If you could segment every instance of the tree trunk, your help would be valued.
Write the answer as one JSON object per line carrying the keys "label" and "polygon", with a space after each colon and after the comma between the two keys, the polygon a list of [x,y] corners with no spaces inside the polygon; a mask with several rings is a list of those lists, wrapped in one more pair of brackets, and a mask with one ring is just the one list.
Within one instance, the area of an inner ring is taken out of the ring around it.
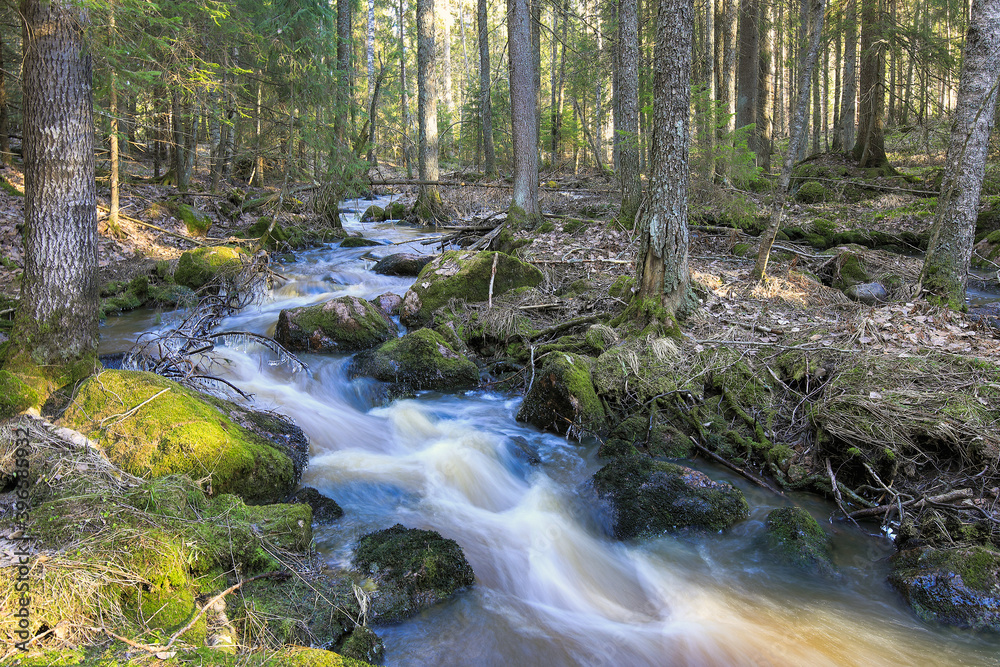
{"label": "tree trunk", "polygon": [[10,164],[12,157],[10,149],[10,144],[8,114],[8,102],[5,67],[4,46],[2,36],[0,32],[0,164]]}
{"label": "tree trunk", "polygon": [[487,0],[478,0],[477,7],[477,24],[479,52],[480,116],[483,141],[484,163],[484,172],[489,178],[496,175],[496,163],[493,136],[493,125],[491,101],[490,57],[488,35]]}
{"label": "tree trunk", "polygon": [[[258,187],[262,187],[264,183],[264,169],[265,169],[262,125],[263,107],[263,87],[259,78],[256,93],[255,122],[255,163],[253,174],[252,184]],[[263,75],[258,71],[258,78]]]}
{"label": "tree trunk", "polygon": [[[109,151],[110,173],[109,180],[110,194],[108,225],[114,233],[118,228],[120,199],[119,184],[119,170],[120,166],[118,132],[119,132],[117,79],[116,72],[112,67],[109,73]],[[109,3],[109,47],[114,48],[116,37],[115,14],[114,1]]]}
{"label": "tree trunk", "polygon": [[334,132],[337,145],[342,147],[348,145],[347,132],[347,121],[350,104],[350,93],[351,27],[351,0],[337,0],[337,46],[336,50],[337,68],[336,101],[334,121]]}
{"label": "tree trunk", "polygon": [[963,57],[958,97],[947,155],[945,171],[930,241],[921,276],[921,287],[931,302],[958,310],[965,308],[965,293],[975,231],[978,208],[989,145],[989,138],[997,103],[997,85],[1000,68],[1000,0],[973,0]]}
{"label": "tree trunk", "polygon": [[[720,143],[724,141],[728,147],[732,144],[732,133],[735,128],[734,74],[736,69],[737,55],[735,43],[737,25],[738,5],[739,0],[723,0],[723,10],[721,31],[722,39],[721,43],[722,59],[721,79],[718,92],[720,111],[723,117],[718,124],[718,136]],[[728,181],[730,168],[729,159],[717,161],[716,168],[716,174],[724,181]]]}
{"label": "tree trunk", "polygon": [[558,69],[556,65],[558,58],[558,22],[560,11],[560,3],[554,3],[552,10],[550,61],[550,158],[550,169],[555,170],[558,165],[559,135],[558,99],[561,93],[558,83]]}
{"label": "tree trunk", "polygon": [[24,268],[12,342],[7,358],[9,369],[19,364],[49,367],[42,372],[61,383],[74,380],[92,371],[96,363],[98,314],[98,242],[97,233],[91,60],[84,33],[89,22],[86,10],[76,2],[24,0],[19,7],[23,25],[23,149],[25,188],[24,213]]}
{"label": "tree trunk", "polygon": [[834,150],[845,151],[855,143],[857,81],[856,77],[857,65],[857,27],[856,0],[848,0],[846,7],[843,85],[838,126],[834,141]]}
{"label": "tree trunk", "polygon": [[761,10],[761,0],[741,0],[739,8],[739,40],[736,105],[736,127],[740,128],[750,125],[756,126],[748,136],[748,148],[755,153],[759,153],[757,122],[757,102],[760,50],[760,35],[759,26]]}
{"label": "tree trunk", "polygon": [[810,95],[810,82],[818,57],[825,10],[826,0],[813,0],[812,16],[809,22],[811,28],[808,51],[799,72],[798,93],[795,110],[791,120],[791,137],[776,190],[773,196],[772,210],[768,229],[761,236],[761,242],[756,263],[750,278],[754,281],[762,281],[765,275],[771,248],[781,224],[785,203],[787,199],[792,170],[800,147],[806,140],[806,125]]}
{"label": "tree trunk", "polygon": [[760,39],[759,57],[758,61],[756,131],[757,144],[755,149],[757,166],[761,168],[765,174],[770,172],[770,164],[772,123],[769,112],[769,102],[771,98],[770,83],[771,59],[770,36],[770,21],[767,8],[765,5],[760,12],[760,25],[759,29]]}
{"label": "tree trunk", "polygon": [[637,282],[639,287],[637,298],[640,311],[636,316],[668,326],[674,314],[683,314],[692,298],[688,253],[689,112],[691,61],[691,37],[693,30],[693,0],[660,0],[654,61],[654,121],[648,207],[639,217],[641,232]]}
{"label": "tree trunk", "polygon": [[404,7],[403,0],[399,0],[398,7],[399,38],[400,70],[401,112],[403,127],[402,131],[403,137],[403,158],[406,168],[407,178],[412,180],[413,174],[412,170],[411,141],[409,133],[410,121],[409,103],[407,86],[405,41],[404,24]]}
{"label": "tree trunk", "polygon": [[451,37],[454,20],[451,7],[451,0],[436,0],[436,13],[440,18],[438,41],[438,55],[441,75],[440,84],[440,95],[448,114],[448,121],[453,122],[456,109],[453,84],[451,44]]}
{"label": "tree trunk", "polygon": [[716,138],[715,134],[716,130],[716,82],[717,69],[715,57],[715,0],[705,0],[705,39],[704,50],[706,66],[705,76],[706,86],[705,96],[706,102],[703,111],[704,118],[706,150],[707,155],[712,156],[712,162],[709,166],[709,173],[714,174],[714,159]]}
{"label": "tree trunk", "polygon": [[621,208],[619,217],[621,224],[627,228],[632,228],[642,195],[640,176],[640,152],[638,130],[639,117],[638,90],[639,81],[638,66],[639,53],[637,0],[620,0],[618,23],[619,82],[621,87],[617,92],[619,115],[621,126],[616,129],[615,141],[618,146],[619,162],[619,174],[622,192]]}
{"label": "tree trunk", "polygon": [[860,104],[859,112],[858,137],[853,149],[853,156],[860,168],[880,168],[888,165],[888,160],[885,153],[883,128],[885,61],[881,11],[882,0],[862,0],[861,33]]}
{"label": "tree trunk", "polygon": [[530,7],[529,0],[507,0],[508,48],[510,67],[510,81],[512,140],[514,171],[513,193],[508,216],[509,223],[515,227],[533,227],[540,218],[538,199],[538,181],[537,122]]}
{"label": "tree trunk", "polygon": [[[437,119],[437,58],[435,16],[435,0],[417,0],[418,60],[418,141],[419,146],[418,177],[422,182],[439,180],[438,158],[439,154]],[[442,205],[439,189],[436,185],[420,185],[415,210],[421,221],[430,224],[436,222],[441,213]]]}

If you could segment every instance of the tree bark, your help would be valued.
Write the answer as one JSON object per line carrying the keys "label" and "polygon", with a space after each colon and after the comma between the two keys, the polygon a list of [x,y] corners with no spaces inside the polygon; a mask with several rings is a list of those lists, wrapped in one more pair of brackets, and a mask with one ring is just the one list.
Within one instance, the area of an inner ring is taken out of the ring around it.
{"label": "tree bark", "polygon": [[990,137],[997,101],[998,73],[1000,69],[1000,0],[973,0],[963,57],[957,104],[954,116],[943,181],[930,241],[921,276],[921,288],[931,302],[957,309],[964,309],[967,277],[975,235],[976,220]]}
{"label": "tree bark", "polygon": [[[435,0],[417,0],[418,64],[418,176],[421,181],[437,181],[439,176],[438,160],[439,156],[437,117],[437,57],[435,15]],[[415,209],[418,217],[427,224],[436,222],[441,213],[442,205],[440,193],[436,185],[420,185]]]}
{"label": "tree bark", "polygon": [[[110,126],[109,130],[110,194],[108,222],[109,228],[113,231],[118,229],[120,198],[119,185],[119,142],[118,138],[119,126],[118,116],[119,112],[118,103],[117,78],[115,69],[111,68],[109,74],[109,116]],[[114,47],[116,38],[115,9],[113,0],[109,4],[109,46]]]}
{"label": "tree bark", "polygon": [[348,145],[347,132],[347,121],[350,104],[350,93],[351,27],[351,0],[337,0],[337,45],[336,49],[337,67],[336,102],[334,120],[334,132],[337,145],[342,147]]}
{"label": "tree bark", "polygon": [[776,190],[773,197],[772,210],[768,229],[761,236],[761,242],[756,263],[750,278],[754,281],[762,281],[765,275],[771,248],[781,224],[785,203],[787,199],[792,170],[800,147],[806,140],[806,125],[810,95],[810,82],[818,57],[825,10],[826,0],[813,0],[812,16],[809,22],[811,29],[809,43],[809,48],[799,73],[798,92],[795,111],[791,119],[791,136]]}
{"label": "tree bark", "polygon": [[615,140],[619,157],[619,176],[622,192],[622,198],[619,218],[622,225],[629,229],[633,227],[642,196],[640,176],[639,118],[638,89],[639,81],[638,64],[639,56],[637,0],[620,0],[618,23],[618,53],[620,89],[616,91],[620,124],[616,129]]}
{"label": "tree bark", "polygon": [[[648,209],[640,215],[641,235],[638,262],[639,307],[644,311],[636,314],[647,320],[659,320],[661,324],[669,326],[672,322],[664,321],[684,312],[691,296],[688,251],[689,115],[693,20],[693,0],[659,0],[656,47],[654,59],[654,117]],[[657,307],[664,310],[665,314],[658,313]]]}
{"label": "tree bark", "polygon": [[24,0],[19,7],[23,24],[23,146],[25,189],[24,272],[8,363],[23,354],[22,361],[48,367],[46,375],[71,381],[91,371],[96,363],[98,311],[97,233],[91,59],[84,35],[89,19],[83,4],[66,1]]}
{"label": "tree bark", "polygon": [[510,67],[511,120],[512,124],[512,147],[514,167],[513,192],[508,217],[513,226],[533,227],[540,218],[538,199],[538,166],[536,96],[529,0],[507,0],[508,48]]}
{"label": "tree bark", "polygon": [[758,63],[757,92],[757,106],[755,134],[757,143],[755,148],[756,164],[765,174],[770,172],[770,156],[772,148],[771,141],[772,125],[769,113],[769,103],[771,99],[770,80],[771,63],[770,20],[767,7],[763,6],[760,13],[760,23],[759,27],[760,43]]}
{"label": "tree bark", "polygon": [[3,43],[2,34],[0,34],[0,164],[9,164],[13,158],[10,149],[10,144],[8,114],[8,99],[6,82],[4,44]]}
{"label": "tree bark", "polygon": [[491,178],[496,175],[496,163],[493,136],[493,125],[491,101],[490,57],[488,35],[487,0],[478,0],[477,7],[477,25],[479,49],[480,108],[480,116],[483,140],[484,162],[484,173]]}
{"label": "tree bark", "polygon": [[400,70],[400,85],[403,144],[402,151],[408,179],[412,179],[413,175],[412,168],[411,148],[409,131],[410,123],[409,101],[407,85],[405,40],[404,25],[404,18],[405,14],[403,0],[399,0],[398,7]]}
{"label": "tree bark", "polygon": [[846,9],[843,84],[838,126],[833,145],[834,151],[845,151],[855,143],[857,80],[857,27],[856,0],[848,0]]}
{"label": "tree bark", "polygon": [[760,0],[741,0],[739,8],[739,41],[736,107],[736,127],[740,128],[750,125],[756,126],[748,135],[748,148],[755,153],[759,152],[758,146],[757,115],[757,100],[760,52],[760,39],[759,24],[761,9]]}
{"label": "tree bark", "polygon": [[853,150],[853,156],[860,168],[877,168],[889,165],[884,146],[883,116],[884,110],[885,46],[882,27],[882,0],[862,0],[861,34],[860,105],[859,112],[858,135]]}

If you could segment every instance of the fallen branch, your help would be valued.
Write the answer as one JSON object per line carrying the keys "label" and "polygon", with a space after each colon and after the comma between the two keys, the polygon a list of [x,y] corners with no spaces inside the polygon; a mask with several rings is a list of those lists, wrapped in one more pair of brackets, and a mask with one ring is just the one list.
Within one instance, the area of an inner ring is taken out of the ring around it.
{"label": "fallen branch", "polygon": [[[147,222],[119,213],[118,217],[123,220],[149,228],[203,247],[211,245],[211,244],[203,242],[182,234],[177,233]],[[103,211],[109,213],[110,209],[101,205],[97,205],[98,209]]]}
{"label": "fallen branch", "polygon": [[780,496],[784,496],[783,492],[771,485],[761,478],[746,470],[736,465],[700,444],[697,440],[691,437],[691,441],[695,446],[697,450],[710,457],[714,461],[735,472],[756,485]]}
{"label": "fallen branch", "polygon": [[535,341],[548,336],[553,335],[580,325],[590,323],[598,320],[600,316],[596,314],[588,316],[578,317],[542,330],[530,338],[529,341]]}
{"label": "fallen branch", "polygon": [[901,508],[920,509],[929,504],[939,504],[957,500],[969,499],[973,497],[972,489],[960,489],[935,496],[913,499],[900,503],[887,504],[858,510],[846,516],[853,519],[882,515]]}

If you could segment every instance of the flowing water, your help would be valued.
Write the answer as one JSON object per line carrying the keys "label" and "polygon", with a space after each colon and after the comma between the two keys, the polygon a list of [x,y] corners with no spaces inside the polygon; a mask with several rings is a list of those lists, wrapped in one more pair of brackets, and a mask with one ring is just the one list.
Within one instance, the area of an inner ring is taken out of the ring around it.
{"label": "flowing water", "polygon": [[[310,370],[293,372],[257,345],[222,348],[224,376],[255,396],[257,406],[286,413],[310,435],[312,457],[303,481],[339,502],[346,516],[314,533],[323,557],[333,564],[349,565],[351,542],[362,534],[396,524],[435,530],[461,544],[477,576],[474,588],[401,624],[375,628],[385,641],[388,665],[811,665],[1000,665],[1000,639],[930,627],[918,621],[885,582],[889,541],[842,524],[828,524],[833,507],[813,498],[778,499],[719,469],[697,465],[715,478],[729,481],[744,490],[753,509],[750,519],[725,534],[666,537],[630,545],[608,539],[603,516],[586,483],[599,466],[595,443],[572,443],[514,421],[520,398],[478,390],[449,395],[430,392],[375,408],[372,382],[347,378],[347,356],[302,355]],[[388,291],[403,294],[413,279],[376,276],[363,256],[371,251],[380,256],[409,249],[405,245],[341,250],[330,247],[300,253],[295,262],[278,268],[291,282],[273,290],[265,304],[225,320],[223,328],[272,334],[279,310],[346,295],[370,298]],[[793,501],[807,508],[834,533],[835,558],[843,577],[829,581],[773,564],[759,543],[767,511]],[[372,238],[395,242],[426,236],[423,231],[389,225],[362,225],[351,215],[345,225]],[[511,439],[517,435],[537,447],[543,464],[531,468],[516,455]],[[151,314],[133,324],[117,322],[119,331],[151,326]]]}

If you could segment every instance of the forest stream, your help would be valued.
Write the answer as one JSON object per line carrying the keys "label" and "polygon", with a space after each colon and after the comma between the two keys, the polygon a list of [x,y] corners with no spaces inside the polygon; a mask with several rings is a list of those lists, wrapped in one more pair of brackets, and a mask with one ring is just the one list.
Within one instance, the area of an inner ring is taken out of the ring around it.
{"label": "forest stream", "polygon": [[[332,565],[349,566],[352,542],[360,535],[395,524],[435,530],[460,544],[476,574],[476,585],[456,598],[399,624],[375,628],[385,643],[387,665],[971,665],[1000,664],[1000,638],[937,628],[921,622],[886,582],[891,541],[845,523],[829,523],[834,507],[813,496],[776,497],[725,470],[698,461],[684,462],[741,488],[751,505],[751,517],[724,534],[676,534],[633,544],[612,540],[587,482],[599,467],[596,441],[572,442],[514,421],[521,397],[479,389],[452,395],[428,392],[381,407],[373,381],[347,377],[347,355],[301,355],[309,370],[296,372],[258,345],[250,344],[218,349],[224,359],[218,374],[255,396],[256,406],[288,414],[311,439],[311,459],[302,481],[334,499],[346,510],[342,520],[316,528],[315,541],[322,557]],[[345,216],[346,229],[400,245],[344,249],[328,246],[303,252],[277,270],[290,281],[274,288],[263,303],[225,320],[221,328],[272,335],[280,310],[346,295],[371,298],[389,291],[402,295],[414,279],[374,275],[368,256],[428,250],[406,239],[427,238],[424,229],[388,224],[361,224],[355,214]],[[772,563],[761,541],[764,517],[771,509],[793,503],[803,506],[834,533],[834,558],[841,576],[825,579]],[[110,319],[102,329],[104,352],[116,352],[141,331],[168,324],[171,316],[146,312]],[[515,436],[536,448],[543,463],[532,467],[518,453]]]}

